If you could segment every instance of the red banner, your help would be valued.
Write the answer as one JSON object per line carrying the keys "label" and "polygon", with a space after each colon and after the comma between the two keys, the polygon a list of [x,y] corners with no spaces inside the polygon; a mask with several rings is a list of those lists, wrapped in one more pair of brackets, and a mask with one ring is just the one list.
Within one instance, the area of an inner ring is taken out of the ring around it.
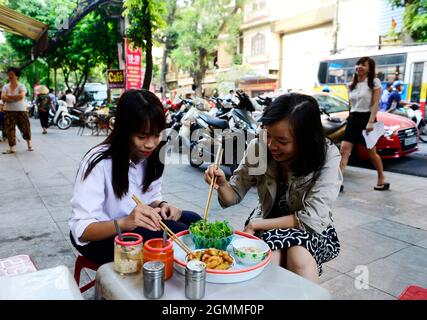
{"label": "red banner", "polygon": [[126,62],[126,89],[141,89],[142,85],[142,69],[141,65],[142,61],[142,52],[141,48],[133,48],[132,43],[131,45],[125,37]]}

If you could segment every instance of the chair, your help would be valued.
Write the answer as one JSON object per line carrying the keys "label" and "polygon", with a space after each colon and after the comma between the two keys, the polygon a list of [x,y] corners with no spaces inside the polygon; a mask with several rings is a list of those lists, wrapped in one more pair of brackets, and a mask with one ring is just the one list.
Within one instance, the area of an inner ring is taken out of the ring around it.
{"label": "chair", "polygon": [[407,287],[399,297],[398,300],[427,300],[427,289],[417,286],[413,285],[408,287]]}
{"label": "chair", "polygon": [[81,271],[83,268],[87,268],[94,271],[97,271],[100,266],[96,263],[87,259],[84,257],[80,255],[78,255],[75,263],[74,278],[79,287],[81,293],[82,293],[86,291],[95,285],[95,280],[92,281],[82,287],[80,287],[80,281]]}

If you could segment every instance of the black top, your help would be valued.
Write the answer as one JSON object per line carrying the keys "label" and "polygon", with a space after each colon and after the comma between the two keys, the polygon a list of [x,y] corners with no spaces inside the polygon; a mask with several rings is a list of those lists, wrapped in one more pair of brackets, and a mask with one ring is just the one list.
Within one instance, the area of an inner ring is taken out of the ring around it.
{"label": "black top", "polygon": [[288,187],[288,182],[286,181],[279,181],[277,185],[277,192],[274,204],[270,214],[269,214],[268,218],[275,218],[285,216],[291,214],[291,211],[288,205],[288,200],[286,195]]}

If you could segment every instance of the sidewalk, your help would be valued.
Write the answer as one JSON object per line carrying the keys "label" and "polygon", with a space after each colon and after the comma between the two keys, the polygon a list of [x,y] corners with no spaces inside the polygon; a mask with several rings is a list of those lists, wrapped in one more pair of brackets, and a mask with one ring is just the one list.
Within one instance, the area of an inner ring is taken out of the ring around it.
{"label": "sidewalk", "polygon": [[[333,214],[341,244],[341,252],[338,258],[324,265],[324,274],[321,278],[323,286],[329,290],[335,299],[395,299],[408,285],[416,284],[427,288],[427,218],[426,211],[427,199],[425,195],[427,179],[397,174],[387,173],[387,179],[391,184],[392,192],[376,192],[372,190],[375,179],[375,171],[350,167],[345,175],[345,191],[338,199]],[[76,127],[63,131],[52,128],[47,135],[42,135],[39,122],[32,119],[34,152],[27,152],[22,138],[15,155],[0,155],[0,218],[0,258],[21,254],[29,254],[39,269],[51,268],[63,264],[74,270],[75,252],[69,240],[68,220],[70,209],[69,202],[72,194],[74,179],[80,160],[87,150],[101,141],[106,137],[78,136]],[[203,181],[203,167],[196,169],[186,165],[171,165],[166,168],[163,186],[164,198],[182,208],[203,212],[209,187]],[[257,202],[256,191],[252,189],[242,204],[222,211],[215,197],[209,215],[218,219],[227,219],[235,228],[240,229],[248,215]],[[355,272],[357,266],[368,266],[370,290],[357,290],[354,281],[360,274]],[[94,274],[84,274],[81,281],[88,281]],[[0,142],[0,152],[7,148],[7,143]],[[93,298],[93,288],[84,297],[88,299]]]}

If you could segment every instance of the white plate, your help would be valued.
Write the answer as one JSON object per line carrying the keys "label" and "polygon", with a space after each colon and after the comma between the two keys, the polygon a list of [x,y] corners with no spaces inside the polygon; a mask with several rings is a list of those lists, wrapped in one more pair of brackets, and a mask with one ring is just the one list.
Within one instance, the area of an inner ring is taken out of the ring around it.
{"label": "white plate", "polygon": [[[231,283],[242,282],[253,278],[260,274],[270,261],[272,254],[271,250],[266,259],[259,264],[249,267],[239,263],[232,251],[231,244],[227,247],[227,252],[235,259],[235,263],[231,269],[227,270],[216,270],[208,269],[207,274],[206,281],[213,283]],[[174,257],[174,266],[177,271],[182,274],[185,274],[185,269],[186,263],[185,261],[186,253],[173,241]],[[195,251],[195,245],[191,239],[188,231],[184,231],[176,235],[191,249]],[[242,238],[259,239],[255,237],[239,231],[235,231],[233,241]]]}

